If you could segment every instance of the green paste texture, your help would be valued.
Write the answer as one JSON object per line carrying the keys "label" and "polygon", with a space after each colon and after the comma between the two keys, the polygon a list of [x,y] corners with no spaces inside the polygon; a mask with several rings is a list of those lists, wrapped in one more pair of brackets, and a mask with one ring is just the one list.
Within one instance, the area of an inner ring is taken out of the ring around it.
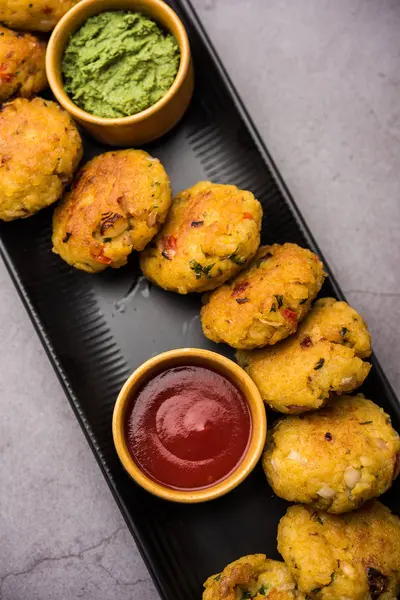
{"label": "green paste texture", "polygon": [[174,81],[179,67],[180,53],[178,44],[173,35],[165,32],[153,21],[142,14],[120,11],[109,11],[89,18],[78,31],[71,36],[63,57],[62,68],[65,89],[75,104],[87,112],[100,117],[115,118],[130,116],[150,107],[163,97]]}

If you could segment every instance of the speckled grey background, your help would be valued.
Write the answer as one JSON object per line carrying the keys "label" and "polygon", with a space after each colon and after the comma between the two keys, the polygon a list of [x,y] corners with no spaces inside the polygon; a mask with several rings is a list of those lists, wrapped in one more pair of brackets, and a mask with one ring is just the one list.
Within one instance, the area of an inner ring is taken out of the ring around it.
{"label": "speckled grey background", "polygon": [[[375,349],[395,390],[400,394],[400,34],[400,2],[392,0],[193,0],[213,41],[298,204],[348,298],[366,316],[373,335]],[[0,263],[0,338],[2,342],[0,388],[0,599],[5,600],[129,600],[156,600],[156,592],[40,344],[2,263]]]}

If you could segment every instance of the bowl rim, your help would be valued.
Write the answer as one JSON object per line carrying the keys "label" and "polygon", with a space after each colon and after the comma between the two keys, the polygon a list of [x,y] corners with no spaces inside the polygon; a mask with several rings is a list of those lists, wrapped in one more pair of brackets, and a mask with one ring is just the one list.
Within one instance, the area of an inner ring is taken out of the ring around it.
{"label": "bowl rim", "polygon": [[[140,365],[128,378],[119,392],[113,412],[112,429],[114,444],[120,460],[124,468],[136,483],[152,494],[169,501],[184,503],[196,503],[208,501],[225,495],[239,485],[252,471],[258,462],[264,449],[267,431],[267,418],[264,403],[258,389],[253,381],[242,368],[227,357],[209,350],[194,348],[182,348],[164,352],[149,359]],[[130,401],[130,391],[137,385],[141,385],[149,372],[161,370],[164,364],[167,368],[171,368],[175,360],[182,361],[189,365],[191,360],[196,359],[211,368],[217,364],[219,372],[227,377],[241,390],[247,401],[251,415],[252,429],[249,443],[243,458],[231,474],[224,479],[209,487],[195,490],[178,490],[165,486],[146,475],[133,459],[127,447],[124,431],[125,421],[125,411]]]}
{"label": "bowl rim", "polygon": [[[66,32],[70,34],[76,31],[90,17],[86,16],[86,10],[88,6],[98,6],[99,10],[94,12],[91,16],[118,9],[107,8],[107,0],[81,0],[63,16],[54,29],[47,44],[46,57],[46,73],[49,85],[58,102],[76,119],[96,125],[122,125],[129,126],[143,121],[153,116],[168,103],[176,94],[184,82],[190,69],[191,57],[189,39],[185,28],[181,20],[172,8],[162,0],[139,0],[140,4],[144,7],[148,7],[156,14],[162,11],[168,20],[174,23],[178,35],[174,35],[178,43],[180,52],[180,61],[178,71],[171,86],[160,100],[148,108],[131,116],[112,118],[96,116],[82,109],[76,105],[65,91],[63,85],[58,83],[56,73],[61,71],[60,61],[56,60],[56,50],[61,42],[62,37]],[[82,14],[82,18],[77,28],[69,27],[75,16]],[[132,8],[132,12],[140,12],[140,10]],[[138,0],[131,0],[132,3],[137,3]],[[157,21],[157,16],[151,17]]]}

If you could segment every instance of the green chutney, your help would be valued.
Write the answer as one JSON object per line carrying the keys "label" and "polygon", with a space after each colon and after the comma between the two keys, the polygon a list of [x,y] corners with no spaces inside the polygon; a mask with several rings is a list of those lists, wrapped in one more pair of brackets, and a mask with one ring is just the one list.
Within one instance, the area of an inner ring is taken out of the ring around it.
{"label": "green chutney", "polygon": [[109,11],[89,18],[76,33],[71,36],[63,57],[62,66],[65,90],[76,105],[87,112],[100,117],[115,118],[130,116],[149,108],[162,98],[171,86],[178,72],[180,57],[179,46],[174,36],[163,31],[154,21],[139,13],[119,11]]}

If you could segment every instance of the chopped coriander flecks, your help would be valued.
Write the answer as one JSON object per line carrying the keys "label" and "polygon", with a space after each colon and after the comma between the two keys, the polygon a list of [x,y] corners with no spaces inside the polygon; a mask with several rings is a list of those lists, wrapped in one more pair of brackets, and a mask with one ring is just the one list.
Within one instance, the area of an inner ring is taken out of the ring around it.
{"label": "chopped coriander flecks", "polygon": [[194,260],[191,260],[189,263],[190,268],[195,272],[196,278],[196,279],[200,279],[203,273],[203,268],[201,264]]}
{"label": "chopped coriander flecks", "polygon": [[323,521],[318,515],[317,520],[322,526],[324,523]]}
{"label": "chopped coriander flecks", "polygon": [[211,269],[214,267],[215,263],[213,263],[208,265],[202,268],[204,273],[207,277],[211,277],[210,274]]}
{"label": "chopped coriander flecks", "polygon": [[349,328],[343,327],[342,327],[340,331],[340,336],[343,337],[344,337],[349,330],[347,329]]}
{"label": "chopped coriander flecks", "polygon": [[283,296],[281,295],[274,295],[276,299],[278,304],[278,308],[282,307],[283,303]]}
{"label": "chopped coriander flecks", "polygon": [[214,263],[210,264],[203,267],[202,265],[195,260],[191,260],[189,263],[190,268],[194,271],[197,279],[201,278],[202,274],[206,275],[207,277],[211,277],[210,272],[214,266],[216,264]]}
{"label": "chopped coriander flecks", "polygon": [[272,303],[270,310],[270,312],[276,312],[276,308],[275,303]]}
{"label": "chopped coriander flecks", "polygon": [[307,296],[306,298],[302,299],[299,304],[302,305],[307,302],[308,298]]}
{"label": "chopped coriander flecks", "polygon": [[320,358],[318,362],[316,364],[314,368],[314,370],[318,370],[321,369],[325,362],[325,360],[324,358]]}
{"label": "chopped coriander flecks", "polygon": [[243,258],[239,256],[235,253],[232,254],[227,257],[235,263],[235,264],[242,265],[246,263],[246,258]]}
{"label": "chopped coriander flecks", "polygon": [[108,237],[104,238],[103,241],[104,243],[111,242],[112,240],[112,238]]}
{"label": "chopped coriander flecks", "polygon": [[258,593],[264,596],[265,596],[268,591],[269,586],[262,584],[258,591]]}
{"label": "chopped coriander flecks", "polygon": [[374,422],[371,420],[366,420],[368,421],[360,422],[358,423],[361,425],[371,424]]}
{"label": "chopped coriander flecks", "polygon": [[245,590],[244,592],[243,590],[242,596],[240,600],[246,600],[252,598],[252,597],[251,593],[247,590]]}
{"label": "chopped coriander flecks", "polygon": [[222,573],[217,574],[214,578],[214,581],[219,581],[221,577]]}

